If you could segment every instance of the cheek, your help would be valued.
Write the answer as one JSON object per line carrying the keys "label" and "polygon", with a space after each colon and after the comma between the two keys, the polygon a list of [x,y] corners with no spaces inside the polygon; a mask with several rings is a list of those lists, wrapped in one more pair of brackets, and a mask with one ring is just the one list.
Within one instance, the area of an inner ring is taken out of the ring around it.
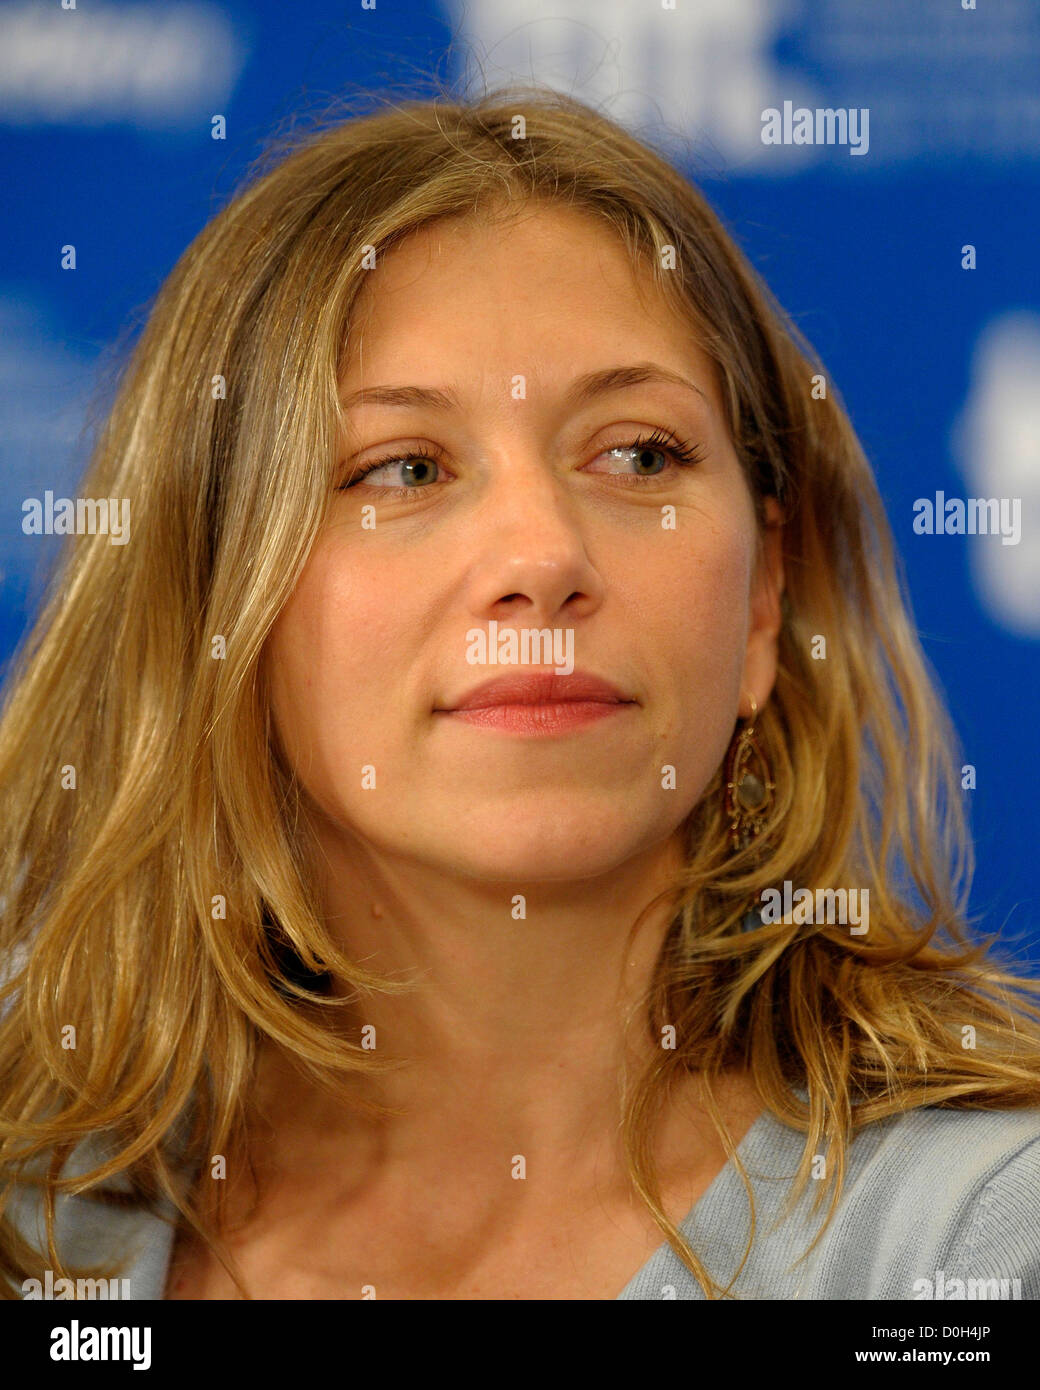
{"label": "cheek", "polygon": [[388,706],[388,691],[400,690],[408,673],[406,633],[416,625],[408,617],[407,596],[400,596],[400,570],[394,581],[370,563],[360,564],[358,555],[331,536],[316,544],[294,591],[268,637],[266,660],[273,721],[288,759],[315,792],[341,766],[359,729],[365,728],[369,742],[379,744],[380,711]]}
{"label": "cheek", "polygon": [[736,718],[748,635],[750,570],[753,539],[739,510],[729,517],[710,521],[702,515],[687,523],[698,528],[686,544],[678,544],[670,555],[663,550],[643,574],[653,589],[639,615],[640,629],[649,640],[648,667],[661,699],[654,723],[663,759],[680,768],[680,785],[698,795],[725,756]]}
{"label": "cheek", "polygon": [[345,580],[346,570],[334,564],[329,548],[316,546],[292,595],[282,611],[268,639],[266,657],[273,719],[287,753],[296,765],[312,754],[331,718],[341,710],[357,687],[351,661],[364,670],[364,640],[370,628],[356,608],[358,596]]}
{"label": "cheek", "polygon": [[685,519],[686,526],[696,529],[684,543],[681,523],[671,548],[662,545],[654,556],[647,555],[643,576],[654,593],[644,593],[650,612],[656,615],[667,647],[679,661],[701,671],[724,669],[739,657],[742,662],[747,638],[752,540],[739,515],[714,522],[705,518]]}
{"label": "cheek", "polygon": [[312,626],[306,592],[299,587],[281,613],[268,638],[264,655],[264,663],[270,702],[272,724],[290,764],[298,770],[312,756],[310,732],[313,728],[313,717],[315,665],[308,654],[313,651]]}

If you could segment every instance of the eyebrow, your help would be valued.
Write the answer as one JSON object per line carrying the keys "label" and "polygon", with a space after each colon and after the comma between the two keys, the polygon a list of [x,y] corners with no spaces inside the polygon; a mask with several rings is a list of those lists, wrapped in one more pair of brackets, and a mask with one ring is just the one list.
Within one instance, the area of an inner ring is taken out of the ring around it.
{"label": "eyebrow", "polygon": [[[603,394],[645,384],[663,384],[676,385],[694,391],[707,401],[706,393],[693,382],[675,372],[652,362],[599,369],[575,379],[564,394],[564,404],[571,408],[585,403]],[[342,410],[348,410],[364,404],[403,407],[425,407],[444,411],[462,408],[458,395],[450,389],[413,386],[378,386],[355,390],[341,402]]]}

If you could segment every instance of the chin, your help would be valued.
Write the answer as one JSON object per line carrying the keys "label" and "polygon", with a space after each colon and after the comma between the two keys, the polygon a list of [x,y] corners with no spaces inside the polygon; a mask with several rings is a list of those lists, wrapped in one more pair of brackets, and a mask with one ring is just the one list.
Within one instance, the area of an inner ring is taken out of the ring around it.
{"label": "chin", "polygon": [[557,823],[527,834],[513,825],[490,831],[484,836],[474,833],[467,838],[464,857],[460,857],[458,843],[452,846],[452,865],[459,876],[487,882],[500,882],[512,885],[577,882],[609,874],[659,837],[634,832],[626,836],[619,833],[618,826],[590,835],[586,826],[577,828],[570,833]]}

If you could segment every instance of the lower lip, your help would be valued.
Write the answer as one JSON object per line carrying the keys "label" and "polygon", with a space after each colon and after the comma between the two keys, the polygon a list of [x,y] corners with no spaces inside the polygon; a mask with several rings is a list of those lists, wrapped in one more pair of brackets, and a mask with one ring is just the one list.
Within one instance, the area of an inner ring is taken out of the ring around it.
{"label": "lower lip", "polygon": [[567,701],[554,703],[504,705],[442,712],[457,720],[481,727],[528,734],[550,734],[582,728],[635,707],[634,702]]}

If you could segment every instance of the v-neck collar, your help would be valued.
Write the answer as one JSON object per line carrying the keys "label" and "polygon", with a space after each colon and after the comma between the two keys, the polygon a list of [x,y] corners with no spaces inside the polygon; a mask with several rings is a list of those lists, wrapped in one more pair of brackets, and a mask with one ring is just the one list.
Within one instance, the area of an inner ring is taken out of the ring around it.
{"label": "v-neck collar", "polygon": [[[755,1177],[767,1176],[775,1180],[782,1175],[776,1172],[762,1173],[762,1168],[773,1169],[778,1160],[799,1163],[806,1139],[802,1132],[782,1123],[768,1108],[764,1107],[735,1149],[753,1188]],[[706,1190],[679,1224],[679,1229],[688,1239],[696,1233],[702,1241],[705,1232],[720,1228],[722,1212],[730,1208],[735,1198],[746,1202],[746,1188],[733,1158],[729,1158]],[[638,1298],[637,1287],[660,1286],[659,1274],[663,1276],[677,1258],[668,1241],[663,1241],[617,1295],[618,1300]],[[805,1100],[806,1092],[795,1088],[799,1098]]]}

